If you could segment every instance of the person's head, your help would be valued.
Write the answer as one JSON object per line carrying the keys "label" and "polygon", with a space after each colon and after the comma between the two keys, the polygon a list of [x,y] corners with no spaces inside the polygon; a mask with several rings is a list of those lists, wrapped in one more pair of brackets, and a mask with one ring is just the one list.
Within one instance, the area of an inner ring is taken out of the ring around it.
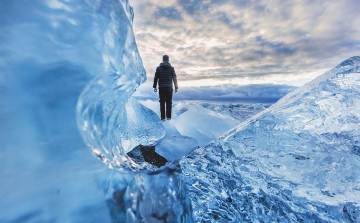
{"label": "person's head", "polygon": [[168,55],[164,55],[163,58],[164,63],[165,62],[169,62],[169,56]]}

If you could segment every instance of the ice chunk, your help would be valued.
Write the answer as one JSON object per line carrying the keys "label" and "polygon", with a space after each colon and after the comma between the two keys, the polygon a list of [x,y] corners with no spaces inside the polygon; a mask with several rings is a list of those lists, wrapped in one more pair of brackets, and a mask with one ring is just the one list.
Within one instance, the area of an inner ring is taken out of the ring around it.
{"label": "ice chunk", "polygon": [[204,220],[216,221],[220,217],[229,221],[273,221],[296,222],[302,221],[335,222],[355,222],[359,215],[358,211],[349,212],[360,205],[360,176],[360,157],[358,152],[360,137],[360,74],[360,57],[352,57],[304,86],[287,95],[271,107],[249,119],[204,148],[196,150],[180,162],[189,191],[196,222]]}
{"label": "ice chunk", "polygon": [[[108,177],[108,168],[93,157],[81,138],[76,122],[76,105],[81,92],[94,77],[97,85],[91,85],[102,101],[81,101],[80,114],[91,115],[82,117],[80,128],[97,128],[100,134],[92,136],[108,139],[110,133],[114,133],[111,123],[116,123],[118,117],[109,115],[117,113],[111,110],[111,103],[123,102],[121,106],[114,106],[120,113],[125,110],[136,109],[137,119],[134,125],[139,127],[140,115],[144,114],[154,122],[153,113],[132,102],[126,106],[126,102],[136,87],[147,78],[136,45],[132,29],[132,9],[126,0],[113,1],[109,0],[93,1],[73,0],[69,1],[55,0],[38,0],[34,1],[0,1],[0,71],[0,126],[1,157],[0,164],[0,222],[110,222],[109,212],[101,184],[94,177]],[[144,135],[148,133],[136,127],[132,133],[145,133],[138,140],[153,138]],[[114,87],[113,91],[107,90],[108,96],[99,90]],[[134,118],[127,116],[131,125]],[[100,113],[90,113],[91,108]],[[130,146],[135,142],[128,138]],[[93,126],[92,119],[99,121]]]}
{"label": "ice chunk", "polygon": [[125,206],[126,212],[127,222],[183,222],[190,223],[194,222],[193,220],[191,207],[184,183],[181,178],[181,170],[177,163],[173,163],[173,164],[161,169],[155,173],[149,174],[143,172],[137,173],[133,179],[129,183],[128,187],[126,189],[123,204]]}
{"label": "ice chunk", "polygon": [[[140,168],[125,154],[139,144],[148,144],[155,140],[162,138],[165,134],[165,130],[162,126],[158,117],[153,111],[140,104],[135,99],[130,98],[138,86],[146,80],[146,74],[139,55],[132,30],[132,14],[130,18],[128,13],[132,11],[129,6],[122,9],[117,7],[110,10],[111,14],[109,22],[98,26],[105,26],[103,41],[104,41],[103,58],[105,66],[105,70],[97,75],[84,89],[79,98],[77,106],[77,124],[84,141],[90,147],[94,154],[111,168],[115,168],[121,170],[136,170]],[[121,2],[121,4],[127,5],[127,2]],[[126,8],[130,11],[124,11]],[[105,8],[113,6],[110,5]]]}
{"label": "ice chunk", "polygon": [[112,168],[129,169],[137,169],[141,167],[135,164],[126,154],[128,152],[139,144],[149,144],[165,136],[165,131],[158,116],[151,110],[140,104],[135,99],[131,98],[126,102],[126,88],[117,88],[116,78],[122,78],[119,76],[110,74],[108,75],[102,75],[89,83],[80,96],[77,109],[78,113],[78,125],[84,140],[91,149],[95,155],[99,157],[102,161]]}
{"label": "ice chunk", "polygon": [[[126,131],[128,133],[127,137],[124,141],[123,146],[126,153],[131,149],[140,144],[144,145],[151,144],[159,139],[164,137],[165,133],[165,128],[161,125],[160,118],[151,110],[142,105],[132,98],[131,97],[126,105],[127,119],[127,130],[119,134],[122,137]],[[124,123],[119,124],[124,126]]]}
{"label": "ice chunk", "polygon": [[188,110],[180,115],[176,120],[176,124],[175,125],[177,129],[182,135],[192,137],[198,140],[199,146],[202,146],[236,126],[241,122],[231,117],[224,115],[220,113],[209,110],[201,106],[197,105],[192,105],[194,106],[189,106]]}
{"label": "ice chunk", "polygon": [[202,106],[210,110],[229,116],[238,120],[242,122],[254,115],[262,111],[266,108],[270,107],[270,105],[266,104],[222,104],[222,105],[206,103],[201,103],[201,107]]}
{"label": "ice chunk", "polygon": [[171,120],[167,120],[164,122],[162,122],[163,126],[165,128],[166,134],[165,132],[165,137],[172,136],[181,136],[181,135],[175,126],[175,120],[173,119]]}
{"label": "ice chunk", "polygon": [[160,117],[160,105],[159,101],[145,100],[147,101],[141,101],[139,102],[148,108],[152,110]]}
{"label": "ice chunk", "polygon": [[174,116],[177,117],[188,110],[189,106],[191,106],[191,104],[189,103],[184,102],[180,102],[180,103],[175,104],[175,107],[173,104],[172,115],[176,115]]}
{"label": "ice chunk", "polygon": [[155,149],[156,152],[165,158],[169,161],[173,161],[173,160],[181,158],[183,156],[188,154],[195,149],[198,148],[198,143],[196,139],[190,137],[184,136],[173,136],[175,135],[163,138],[156,146]]}
{"label": "ice chunk", "polygon": [[[200,143],[200,145],[204,145],[223,133],[224,133],[252,116],[264,110],[265,106],[269,108],[269,105],[259,104],[252,104],[248,105],[238,104],[229,104],[195,103],[183,102],[173,103],[172,116],[172,120],[163,122],[164,127],[166,132],[165,136],[178,135],[187,135],[196,138]],[[158,101],[153,101],[147,100],[140,103],[153,110],[160,116],[159,103]]]}

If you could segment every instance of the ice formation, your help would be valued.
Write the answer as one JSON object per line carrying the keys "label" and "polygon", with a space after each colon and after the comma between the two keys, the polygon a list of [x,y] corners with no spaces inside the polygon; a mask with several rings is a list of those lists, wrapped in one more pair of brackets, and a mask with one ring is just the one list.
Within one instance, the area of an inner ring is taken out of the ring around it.
{"label": "ice formation", "polygon": [[169,136],[164,138],[159,141],[155,148],[155,151],[160,155],[167,159],[169,161],[173,161],[182,157],[188,154],[197,148],[198,148],[198,143],[196,139],[190,137],[178,135],[172,135],[174,136]]}
{"label": "ice formation", "polygon": [[[132,9],[125,0],[109,11],[110,20],[105,24],[101,24],[104,28],[102,56],[104,61],[104,71],[98,74],[86,87],[82,92],[79,98],[77,106],[77,123],[81,134],[86,144],[92,149],[93,153],[111,168],[126,171],[129,169],[137,169],[142,168],[129,159],[126,153],[139,144],[147,144],[164,137],[165,131],[158,117],[153,111],[148,109],[134,99],[129,99],[139,85],[146,80],[146,74],[140,57],[137,48],[132,30],[132,24],[133,16]],[[103,1],[104,6],[111,2]]]}
{"label": "ice formation", "polygon": [[[127,102],[135,87],[145,80],[145,72],[136,46],[132,28],[133,11],[126,0],[112,0],[92,1],[74,0],[70,1],[56,0],[39,0],[35,1],[0,1],[0,69],[1,73],[0,82],[0,138],[2,154],[0,164],[0,222],[111,222],[109,208],[103,192],[111,170],[93,157],[80,136],[76,121],[76,107],[80,94],[82,94],[79,104],[79,126],[85,130],[84,138],[88,144],[98,151],[97,156],[108,159],[108,164],[117,167],[112,155],[122,158],[124,165],[129,162],[127,156],[119,156],[123,151],[135,144],[162,138],[164,131],[153,112],[131,99]],[[119,121],[128,131],[118,138],[118,132],[111,127],[118,127]],[[103,145],[110,145],[107,154],[101,146],[94,146],[94,141]],[[150,119],[148,125],[138,125],[142,118]],[[126,168],[137,168],[129,164]],[[126,179],[120,182],[125,185]],[[102,89],[107,91],[98,93]]]}
{"label": "ice formation", "polygon": [[231,116],[232,118],[236,119],[241,122],[245,121],[246,120],[252,116],[262,111],[266,108],[268,108],[271,106],[268,104],[260,104],[262,103],[256,104],[231,104],[233,103],[228,104],[224,104],[218,105],[220,104],[206,103],[200,103],[201,106],[205,108],[222,114],[225,115]]}
{"label": "ice formation", "polygon": [[188,110],[180,115],[176,120],[176,124],[175,125],[178,131],[183,135],[192,137],[197,139],[200,147],[202,146],[226,132],[228,130],[236,126],[241,123],[239,121],[231,117],[206,109],[201,106],[190,106]]}
{"label": "ice formation", "polygon": [[127,217],[126,222],[182,222],[191,223],[193,222],[191,205],[184,183],[181,177],[181,172],[176,162],[171,164],[165,168],[150,174],[142,172],[138,173],[129,183],[124,194],[124,203]]}
{"label": "ice formation", "polygon": [[[359,126],[360,122],[359,71],[360,57],[353,57],[310,83],[285,97],[270,108],[248,120],[205,147],[197,149],[188,156],[153,171],[137,171],[146,168],[133,162],[125,153],[134,146],[153,142],[165,136],[165,131],[156,114],[130,97],[136,87],[145,80],[145,74],[132,31],[133,11],[126,0],[81,1],[41,0],[37,1],[1,1],[0,6],[0,66],[1,70],[0,87],[0,116],[1,122],[0,135],[2,155],[0,165],[0,222],[154,222],[158,221],[181,222],[278,222],[357,222],[360,217],[359,210],[360,184],[359,180],[360,164]],[[201,114],[221,125],[233,126],[225,120],[239,120],[246,117],[241,105],[236,105],[230,114],[228,108],[214,107],[205,104],[193,107],[183,104],[174,108],[174,126],[166,137],[181,137],[177,134],[189,130],[178,126],[187,125]],[[201,137],[215,138],[221,133],[211,130],[209,126],[188,126]],[[92,157],[87,147],[91,148],[94,154],[107,164],[107,166]],[[158,147],[167,146],[165,137]],[[206,123],[206,119],[198,119],[199,123]],[[253,115],[259,111],[254,107]]]}
{"label": "ice formation", "polygon": [[304,86],[287,95],[267,110],[251,118],[212,143],[196,151],[180,162],[195,215],[195,221],[213,221],[238,222],[242,221],[261,222],[279,221],[284,222],[357,222],[360,216],[359,208],[360,204],[360,155],[359,151],[360,133],[360,57],[352,57]]}
{"label": "ice formation", "polygon": [[[173,103],[172,120],[163,123],[166,132],[165,136],[177,135],[181,135],[194,138],[198,141],[198,145],[202,146],[208,143],[252,116],[262,111],[270,105],[264,104],[225,104],[203,103],[194,103],[181,101]],[[142,101],[141,103],[155,112],[159,117],[160,115],[159,102],[147,100],[148,101]]]}

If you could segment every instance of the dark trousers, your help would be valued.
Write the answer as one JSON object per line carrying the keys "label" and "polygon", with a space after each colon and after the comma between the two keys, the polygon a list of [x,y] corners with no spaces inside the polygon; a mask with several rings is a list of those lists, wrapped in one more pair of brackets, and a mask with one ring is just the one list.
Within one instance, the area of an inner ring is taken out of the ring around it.
{"label": "dark trousers", "polygon": [[171,88],[159,88],[159,95],[160,101],[159,99],[160,105],[161,119],[165,119],[165,107],[166,109],[166,116],[167,118],[171,118],[172,102],[173,89]]}

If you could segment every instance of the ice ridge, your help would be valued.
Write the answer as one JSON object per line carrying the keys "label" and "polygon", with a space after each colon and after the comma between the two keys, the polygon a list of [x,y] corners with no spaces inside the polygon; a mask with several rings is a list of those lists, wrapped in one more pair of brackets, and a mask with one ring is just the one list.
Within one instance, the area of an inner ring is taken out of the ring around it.
{"label": "ice ridge", "polygon": [[260,221],[303,222],[315,221],[322,222],[357,222],[359,218],[360,192],[360,155],[359,151],[360,133],[360,57],[356,56],[348,59],[338,66],[284,97],[268,109],[256,115],[224,135],[214,142],[194,152],[180,162],[197,222],[207,220],[215,222],[221,219],[227,222],[247,221],[252,222]]}

